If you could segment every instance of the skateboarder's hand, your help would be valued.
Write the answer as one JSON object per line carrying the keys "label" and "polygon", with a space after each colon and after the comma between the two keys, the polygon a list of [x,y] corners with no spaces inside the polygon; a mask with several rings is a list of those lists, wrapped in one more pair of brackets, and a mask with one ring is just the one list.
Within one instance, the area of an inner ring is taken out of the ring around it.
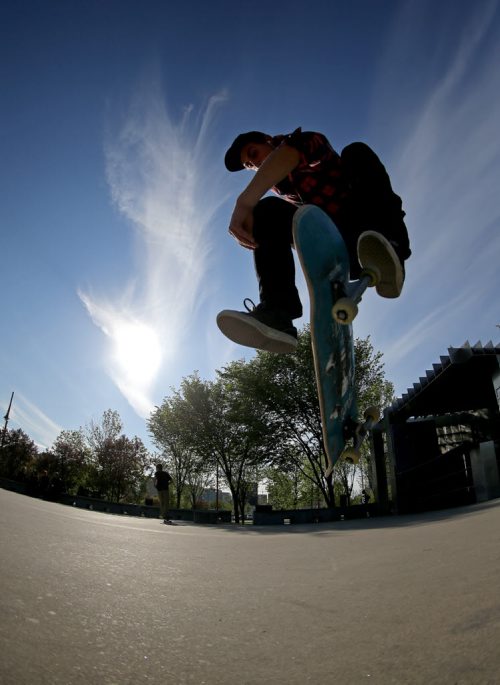
{"label": "skateboarder's hand", "polygon": [[233,211],[229,227],[229,232],[237,241],[241,246],[252,250],[256,248],[257,244],[254,239],[253,234],[253,207],[249,207],[238,200]]}

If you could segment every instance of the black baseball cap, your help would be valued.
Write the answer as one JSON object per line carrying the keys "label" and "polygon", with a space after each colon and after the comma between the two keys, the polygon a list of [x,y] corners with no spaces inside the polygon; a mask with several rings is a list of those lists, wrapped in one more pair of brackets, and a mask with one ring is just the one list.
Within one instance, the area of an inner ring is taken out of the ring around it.
{"label": "black baseball cap", "polygon": [[244,169],[243,165],[241,162],[241,152],[243,147],[249,142],[258,143],[266,143],[270,138],[270,136],[262,132],[256,131],[251,131],[249,132],[238,135],[226,153],[224,159],[226,168],[231,172],[235,172]]}

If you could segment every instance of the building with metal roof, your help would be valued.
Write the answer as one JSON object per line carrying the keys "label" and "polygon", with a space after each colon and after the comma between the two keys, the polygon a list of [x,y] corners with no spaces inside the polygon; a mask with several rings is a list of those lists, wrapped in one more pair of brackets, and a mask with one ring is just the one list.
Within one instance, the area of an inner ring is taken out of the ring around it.
{"label": "building with metal roof", "polygon": [[373,432],[372,455],[374,489],[381,507],[401,513],[456,506],[500,497],[500,345],[476,343],[473,347],[467,342],[459,348],[448,348],[448,354],[444,356],[384,412],[384,417]]}

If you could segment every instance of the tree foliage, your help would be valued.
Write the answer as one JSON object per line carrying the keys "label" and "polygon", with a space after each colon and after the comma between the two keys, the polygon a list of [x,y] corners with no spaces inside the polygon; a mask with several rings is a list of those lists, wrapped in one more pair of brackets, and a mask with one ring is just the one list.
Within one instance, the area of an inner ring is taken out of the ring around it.
{"label": "tree foliage", "polygon": [[329,505],[333,505],[333,490],[330,481],[325,481],[324,476],[326,461],[310,340],[309,330],[306,326],[299,336],[296,354],[280,355],[260,352],[247,363],[243,380],[246,395],[261,407],[267,430],[267,443],[270,449],[268,455],[269,463],[286,472],[298,470],[306,480],[311,480],[320,490],[325,500]]}
{"label": "tree foliage", "polygon": [[149,431],[155,445],[160,451],[167,463],[174,481],[174,489],[176,500],[176,507],[180,509],[182,494],[186,489],[189,493],[193,508],[200,497],[203,490],[210,482],[213,463],[210,459],[205,459],[203,453],[198,450],[192,439],[192,430],[190,412],[190,408],[181,392],[175,391],[172,396],[164,399],[163,403],[152,412],[148,422]]}
{"label": "tree foliage", "polygon": [[139,437],[129,438],[121,433],[123,425],[117,411],[106,410],[100,421],[93,421],[84,429],[62,431],[54,442],[51,449],[40,453],[32,440],[21,430],[7,432],[0,455],[0,475],[6,477],[27,482],[34,492],[42,493],[61,491],[70,492],[83,491],[117,502],[125,498],[131,502],[138,501],[145,489],[146,473],[151,461],[150,456]]}
{"label": "tree foliage", "polygon": [[118,411],[106,410],[99,422],[93,421],[88,425],[84,433],[86,444],[88,448],[88,465],[86,481],[87,487],[101,496],[113,501],[119,501],[126,497],[130,501],[137,500],[145,488],[146,470],[151,464],[150,456],[141,440],[137,436],[131,439],[121,433],[123,426]]}
{"label": "tree foliage", "polygon": [[21,480],[25,479],[30,469],[31,464],[36,458],[38,454],[38,450],[33,440],[21,429],[6,431],[4,436],[3,445],[0,451],[0,476],[11,479],[17,480]]}
{"label": "tree foliage", "polygon": [[91,458],[91,448],[86,442],[82,429],[77,430],[63,430],[56,439],[52,447],[51,452],[54,457],[54,468],[58,469],[64,490],[68,490],[84,483],[87,471],[87,466],[90,462]]}
{"label": "tree foliage", "polygon": [[[190,475],[219,466],[231,491],[236,515],[241,518],[249,491],[260,473],[265,473],[269,481],[271,495],[275,504],[292,503],[296,507],[320,500],[333,507],[340,494],[350,496],[358,468],[368,469],[366,460],[357,468],[344,462],[337,465],[333,478],[325,479],[327,461],[323,438],[309,328],[305,326],[299,335],[297,352],[291,356],[259,352],[249,361],[232,362],[218,372],[214,382],[202,381],[196,373],[183,380],[180,389],[167,398],[151,415],[149,429],[155,443],[162,451],[174,472],[179,469],[178,485],[183,488]],[[369,338],[355,341],[356,371],[356,385],[360,417],[366,408],[373,405],[384,407],[392,400],[393,391],[392,384],[385,380],[381,353],[375,352]]]}
{"label": "tree foliage", "polygon": [[170,465],[177,469],[179,461],[184,461],[184,470],[188,474],[184,482],[189,481],[191,488],[201,473],[201,482],[209,480],[215,469],[219,468],[232,495],[236,520],[240,521],[243,516],[248,493],[256,478],[256,469],[266,453],[265,442],[266,437],[265,426],[261,420],[258,405],[243,391],[239,381],[239,373],[244,367],[243,362],[235,362],[224,371],[219,373],[216,381],[202,381],[196,373],[182,380],[180,389],[170,398],[165,398],[161,406],[154,411],[149,422],[149,429],[156,444],[169,459]]}

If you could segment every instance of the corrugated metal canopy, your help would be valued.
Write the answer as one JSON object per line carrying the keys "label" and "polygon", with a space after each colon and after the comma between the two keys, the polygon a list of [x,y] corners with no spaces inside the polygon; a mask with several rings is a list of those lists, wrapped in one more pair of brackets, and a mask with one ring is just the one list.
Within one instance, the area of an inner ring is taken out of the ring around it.
{"label": "corrugated metal canopy", "polygon": [[492,380],[493,374],[500,366],[500,345],[495,345],[490,341],[484,346],[479,342],[472,346],[467,341],[461,348],[448,348],[448,355],[440,357],[440,362],[432,365],[432,370],[427,370],[423,376],[385,411],[392,420],[405,419],[410,417],[435,416],[442,414],[479,409],[498,406]]}

